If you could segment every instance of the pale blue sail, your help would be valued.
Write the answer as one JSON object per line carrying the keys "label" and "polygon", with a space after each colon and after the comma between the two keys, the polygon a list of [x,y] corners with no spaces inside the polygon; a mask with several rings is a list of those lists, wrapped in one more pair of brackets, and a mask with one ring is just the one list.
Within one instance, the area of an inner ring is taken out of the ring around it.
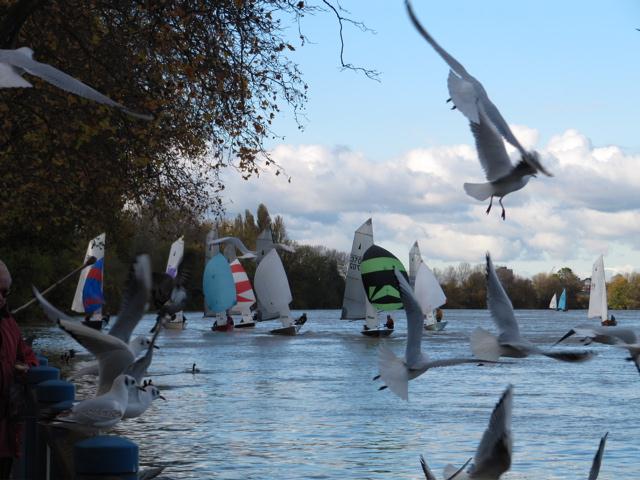
{"label": "pale blue sail", "polygon": [[236,304],[236,291],[232,271],[229,262],[221,253],[217,253],[207,262],[203,276],[203,291],[207,307],[213,312],[224,312]]}
{"label": "pale blue sail", "polygon": [[558,301],[557,308],[558,310],[567,311],[566,300],[566,289],[563,289],[563,290]]}

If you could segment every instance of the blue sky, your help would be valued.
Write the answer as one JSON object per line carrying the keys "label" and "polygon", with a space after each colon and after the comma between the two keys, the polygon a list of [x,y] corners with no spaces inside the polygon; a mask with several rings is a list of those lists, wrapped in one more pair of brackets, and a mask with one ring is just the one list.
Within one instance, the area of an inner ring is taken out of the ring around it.
{"label": "blue sky", "polygon": [[411,242],[419,240],[426,261],[437,268],[465,261],[482,263],[481,249],[491,249],[496,264],[506,264],[525,276],[565,265],[586,276],[597,253],[604,253],[608,272],[640,269],[640,216],[640,180],[635,173],[640,157],[638,126],[640,71],[640,4],[637,0],[601,1],[483,1],[460,0],[412,2],[418,18],[437,41],[479,79],[522,143],[541,152],[543,161],[556,175],[552,178],[535,178],[526,188],[505,198],[507,222],[499,220],[499,209],[485,216],[486,205],[463,194],[463,181],[484,181],[466,119],[446,105],[448,67],[410,24],[402,1],[342,1],[342,6],[377,33],[362,32],[345,23],[345,61],[382,72],[377,83],[357,73],[339,70],[338,24],[330,12],[305,18],[301,28],[311,41],[291,56],[300,66],[310,91],[303,131],[299,131],[290,112],[285,111],[273,127],[283,137],[268,144],[293,180],[290,185],[267,171],[257,179],[245,183],[229,176],[229,215],[266,203],[272,214],[284,215],[291,239],[348,250],[354,229],[372,215],[376,242],[392,250],[405,262]]}

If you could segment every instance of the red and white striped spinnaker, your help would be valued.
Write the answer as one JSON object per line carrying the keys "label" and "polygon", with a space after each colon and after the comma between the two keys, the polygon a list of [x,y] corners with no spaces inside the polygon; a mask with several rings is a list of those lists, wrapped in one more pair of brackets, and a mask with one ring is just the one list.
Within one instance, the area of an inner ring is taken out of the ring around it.
{"label": "red and white striped spinnaker", "polygon": [[245,314],[250,312],[250,307],[257,301],[249,279],[242,265],[237,258],[234,261],[230,263],[231,268],[235,284],[237,297],[237,304],[231,309],[231,313],[236,314]]}

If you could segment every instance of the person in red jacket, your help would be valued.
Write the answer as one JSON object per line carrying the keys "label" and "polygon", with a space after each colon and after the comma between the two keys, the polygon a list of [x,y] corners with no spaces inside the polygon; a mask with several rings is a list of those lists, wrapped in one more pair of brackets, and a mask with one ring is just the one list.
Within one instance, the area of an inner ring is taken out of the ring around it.
{"label": "person in red jacket", "polygon": [[9,479],[14,458],[19,455],[22,426],[20,419],[15,417],[14,406],[11,401],[11,387],[18,380],[25,375],[30,366],[38,366],[38,361],[33,351],[24,341],[20,330],[8,307],[7,297],[9,296],[12,280],[8,268],[0,259],[0,479]]}

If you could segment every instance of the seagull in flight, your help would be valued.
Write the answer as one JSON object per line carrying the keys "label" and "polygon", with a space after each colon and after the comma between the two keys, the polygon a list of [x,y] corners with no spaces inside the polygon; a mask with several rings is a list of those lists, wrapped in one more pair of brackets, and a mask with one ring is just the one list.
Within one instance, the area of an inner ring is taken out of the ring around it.
{"label": "seagull in flight", "polygon": [[153,115],[136,113],[71,76],[52,66],[33,59],[33,51],[27,47],[23,47],[16,49],[0,49],[0,88],[29,88],[33,85],[23,78],[24,72],[33,75],[61,89],[71,93],[108,106],[116,108],[133,117],[145,120],[153,120]]}
{"label": "seagull in flight", "polygon": [[373,380],[381,379],[385,384],[379,390],[387,388],[404,400],[408,400],[408,381],[418,377],[431,368],[450,366],[466,363],[477,363],[478,359],[468,358],[456,358],[437,360],[430,360],[426,354],[421,351],[421,345],[424,315],[409,283],[398,270],[394,268],[395,275],[398,280],[402,299],[407,319],[407,341],[405,359],[399,358],[389,349],[383,345],[379,348],[379,374]]}
{"label": "seagull in flight", "polygon": [[[453,108],[459,110],[470,122],[471,131],[474,136],[479,158],[488,182],[480,184],[464,183],[464,189],[467,194],[481,201],[491,198],[486,214],[491,210],[494,196],[498,197],[502,210],[501,217],[505,219],[506,215],[502,200],[507,194],[522,189],[537,172],[553,176],[540,164],[538,152],[525,150],[512,132],[507,123],[489,97],[482,84],[474,77],[453,57],[437,43],[420,23],[414,13],[409,0],[404,0],[410,18],[416,29],[444,60],[449,66],[448,88]],[[521,159],[514,167],[506,151],[503,138],[520,152]]]}
{"label": "seagull in flight", "polygon": [[[511,431],[511,427],[513,396],[513,386],[509,385],[494,408],[487,427],[483,435],[471,464],[468,469],[464,468],[471,462],[471,458],[460,468],[456,469],[453,465],[447,465],[444,470],[444,479],[449,480],[465,480],[469,479],[482,480],[498,480],[504,473],[508,471],[511,465],[513,442]],[[423,457],[421,455],[421,464],[427,480],[436,480]]]}
{"label": "seagull in flight", "polygon": [[533,354],[538,354],[566,362],[579,362],[591,359],[594,354],[588,351],[569,351],[555,352],[542,350],[521,336],[516,318],[514,313],[512,304],[497,276],[489,253],[487,251],[486,260],[487,303],[492,319],[499,331],[499,336],[494,335],[478,326],[471,334],[471,346],[474,356],[480,359],[496,361],[501,357],[523,358]]}
{"label": "seagull in flight", "polygon": [[626,360],[633,361],[640,374],[640,345],[636,333],[629,328],[613,326],[595,326],[586,324],[582,324],[569,330],[562,338],[555,343],[555,346],[573,335],[580,336],[583,344],[587,345],[593,342],[610,345],[620,348],[625,348],[631,356]]}

